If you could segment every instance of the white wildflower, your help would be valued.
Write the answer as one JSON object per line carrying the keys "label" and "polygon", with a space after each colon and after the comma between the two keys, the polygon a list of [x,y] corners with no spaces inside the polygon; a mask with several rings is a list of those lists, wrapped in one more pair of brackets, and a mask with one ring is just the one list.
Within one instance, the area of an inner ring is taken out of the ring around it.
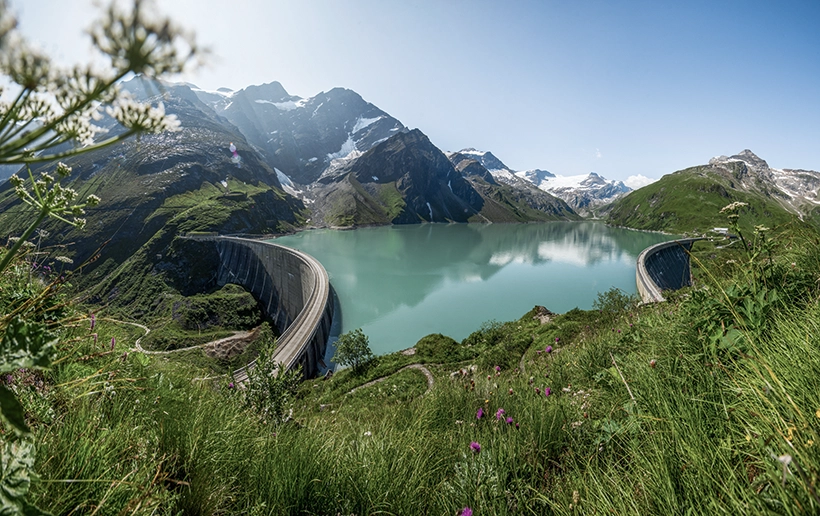
{"label": "white wildflower", "polygon": [[742,207],[748,206],[748,203],[736,201],[731,203],[720,210],[720,213],[735,213]]}

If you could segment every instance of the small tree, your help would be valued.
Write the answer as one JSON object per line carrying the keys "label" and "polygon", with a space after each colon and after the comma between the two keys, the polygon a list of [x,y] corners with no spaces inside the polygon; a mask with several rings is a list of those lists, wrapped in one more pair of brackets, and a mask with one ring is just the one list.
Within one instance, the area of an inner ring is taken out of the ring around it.
{"label": "small tree", "polygon": [[248,380],[242,393],[244,406],[257,414],[262,422],[277,425],[287,420],[290,416],[290,410],[299,384],[302,377],[301,366],[289,371],[282,371],[282,364],[278,364],[272,359],[275,348],[275,343],[267,327],[266,335],[262,337],[265,341],[256,360],[256,365],[248,371]]}
{"label": "small tree", "polygon": [[351,366],[354,372],[359,373],[365,365],[373,359],[373,354],[369,346],[369,339],[359,328],[341,335],[336,343],[336,350],[332,360],[335,362],[344,366]]}

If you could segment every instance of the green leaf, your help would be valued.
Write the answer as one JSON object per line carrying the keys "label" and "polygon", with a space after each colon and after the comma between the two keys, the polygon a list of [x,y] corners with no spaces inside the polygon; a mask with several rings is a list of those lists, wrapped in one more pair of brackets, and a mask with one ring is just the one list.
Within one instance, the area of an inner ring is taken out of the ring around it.
{"label": "green leaf", "polygon": [[42,510],[37,507],[26,502],[24,502],[23,510],[22,514],[25,516],[52,516],[52,513]]}
{"label": "green leaf", "polygon": [[32,442],[22,440],[18,440],[14,442],[6,442],[3,448],[0,463],[0,516],[13,516],[38,513],[29,511],[30,506],[25,500],[30,487],[32,472],[35,461],[35,448]]}
{"label": "green leaf", "polygon": [[24,413],[24,409],[15,396],[13,392],[3,385],[0,385],[0,415],[5,422],[12,426],[17,433],[22,434],[26,434],[30,432],[25,422]]}
{"label": "green leaf", "polygon": [[47,368],[50,364],[51,353],[58,340],[46,330],[45,326],[39,323],[28,322],[17,316],[10,321],[0,345],[0,373],[22,368]]}

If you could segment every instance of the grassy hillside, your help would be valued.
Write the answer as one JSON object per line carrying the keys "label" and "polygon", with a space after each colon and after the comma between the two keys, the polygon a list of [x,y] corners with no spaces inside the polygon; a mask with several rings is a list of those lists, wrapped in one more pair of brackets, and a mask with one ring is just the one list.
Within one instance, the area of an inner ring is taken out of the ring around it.
{"label": "grassy hillside", "polygon": [[[489,322],[460,343],[436,334],[420,340],[413,355],[398,353],[381,357],[360,374],[344,370],[329,380],[306,381],[286,404],[294,411],[285,422],[244,408],[245,393],[179,356],[135,354],[132,345],[141,332],[127,324],[101,319],[93,331],[82,314],[64,315],[60,330],[60,359],[45,375],[20,370],[1,381],[19,392],[39,447],[32,501],[55,512],[229,514],[371,514],[456,514],[465,506],[479,514],[716,514],[805,514],[820,511],[818,494],[820,426],[820,306],[820,242],[815,234],[792,233],[773,240],[758,239],[749,252],[706,247],[698,253],[705,281],[663,304],[639,306],[617,290],[601,294],[593,311],[574,310],[545,322],[537,309],[510,323]],[[19,276],[4,276],[4,304]],[[434,377],[431,388],[421,366]],[[731,259],[730,267],[712,268]]]}
{"label": "grassy hillside", "polygon": [[748,230],[753,226],[760,224],[771,227],[792,221],[797,217],[786,211],[766,189],[739,189],[732,178],[716,172],[709,166],[690,168],[664,176],[656,182],[637,190],[614,202],[608,213],[608,220],[610,224],[638,229],[661,231],[680,234],[687,233],[703,233],[715,227],[726,227],[725,217],[719,213],[721,208],[735,201],[748,203],[743,220],[744,227]]}

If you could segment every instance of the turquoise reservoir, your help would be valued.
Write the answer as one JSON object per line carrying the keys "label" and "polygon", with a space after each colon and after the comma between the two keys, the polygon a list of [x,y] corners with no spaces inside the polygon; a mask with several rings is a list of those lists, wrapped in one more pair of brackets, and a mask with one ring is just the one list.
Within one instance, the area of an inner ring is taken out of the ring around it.
{"label": "turquoise reservoir", "polygon": [[542,305],[559,314],[575,307],[589,309],[599,293],[615,286],[630,294],[635,292],[635,265],[638,254],[646,247],[673,237],[666,235],[613,228],[594,222],[556,222],[536,224],[429,224],[365,228],[347,231],[329,230],[312,230],[277,238],[273,242],[304,251],[318,259],[326,267],[340,304],[342,333],[359,327],[368,335],[373,353],[383,354],[413,346],[422,337],[431,333],[442,333],[460,341],[488,320],[507,321],[519,318],[535,305]]}

